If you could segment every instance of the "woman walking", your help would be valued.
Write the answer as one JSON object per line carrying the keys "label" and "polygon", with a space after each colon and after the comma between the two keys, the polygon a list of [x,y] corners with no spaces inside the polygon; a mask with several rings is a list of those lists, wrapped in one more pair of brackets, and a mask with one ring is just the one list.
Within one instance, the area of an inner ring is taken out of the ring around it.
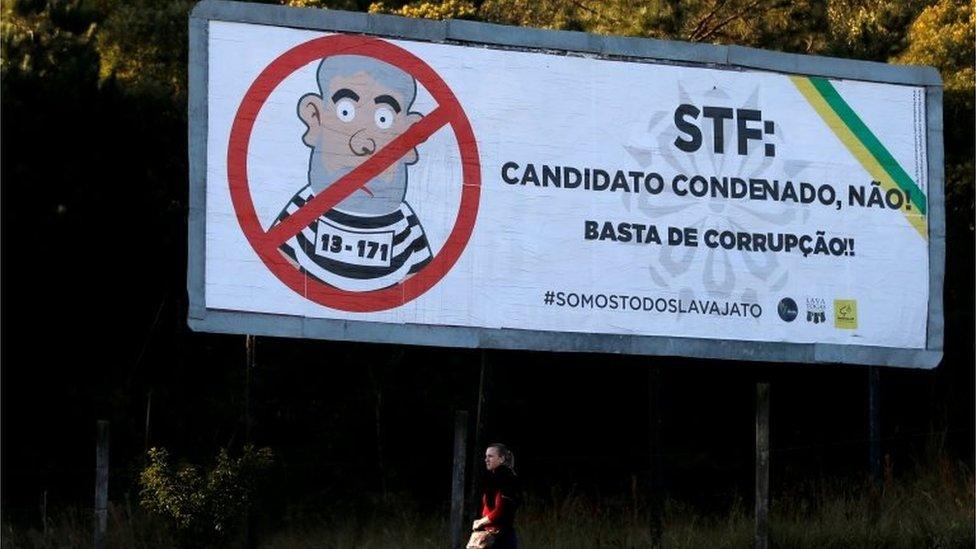
{"label": "woman walking", "polygon": [[478,532],[489,532],[490,534],[472,537],[473,541],[476,537],[485,538],[482,546],[497,549],[517,549],[517,538],[514,526],[515,515],[521,498],[519,480],[515,472],[515,461],[513,453],[505,444],[495,443],[488,446],[485,453],[485,464],[487,471],[483,477],[482,490],[482,517],[473,522],[473,531]]}

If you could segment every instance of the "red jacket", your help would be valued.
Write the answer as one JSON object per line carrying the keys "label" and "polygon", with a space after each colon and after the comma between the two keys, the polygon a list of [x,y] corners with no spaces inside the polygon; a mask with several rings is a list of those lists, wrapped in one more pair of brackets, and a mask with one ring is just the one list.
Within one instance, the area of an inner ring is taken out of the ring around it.
{"label": "red jacket", "polygon": [[482,495],[482,517],[487,517],[489,520],[489,525],[502,526],[512,526],[514,515],[513,502],[508,498],[504,497],[501,491],[498,491],[493,501],[489,501],[487,495]]}

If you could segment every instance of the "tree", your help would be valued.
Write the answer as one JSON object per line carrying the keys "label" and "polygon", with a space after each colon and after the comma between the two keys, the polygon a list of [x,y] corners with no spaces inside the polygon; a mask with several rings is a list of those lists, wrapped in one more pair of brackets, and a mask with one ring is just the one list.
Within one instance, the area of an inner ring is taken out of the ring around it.
{"label": "tree", "polygon": [[450,19],[467,19],[474,18],[477,12],[474,4],[466,0],[446,0],[442,2],[417,1],[406,4],[398,8],[394,8],[381,1],[369,5],[369,13],[389,13],[409,17],[439,20]]}
{"label": "tree", "polygon": [[892,60],[896,62],[932,66],[938,69],[943,79],[944,93],[944,135],[946,158],[946,181],[947,208],[956,220],[965,225],[969,232],[973,232],[974,144],[974,79],[976,75],[973,64],[976,53],[976,13],[973,0],[940,0],[923,10],[911,25],[908,32],[908,47]]}
{"label": "tree", "polygon": [[129,2],[122,2],[103,0],[103,7],[107,15],[97,32],[96,46],[100,62],[100,74],[102,78],[115,78],[131,93],[170,97],[180,108],[185,103],[187,71],[187,18],[190,10],[195,2],[188,0],[140,0]]}
{"label": "tree", "polygon": [[885,62],[905,48],[907,29],[914,19],[932,0],[905,0],[894,2],[887,0],[833,0],[827,3],[826,15],[827,19],[827,38],[821,52],[828,55]]}
{"label": "tree", "polygon": [[[827,3],[817,0],[650,0],[638,3],[622,0],[484,0],[472,3],[458,0],[435,2],[425,0],[403,4],[390,1],[373,4],[370,10],[407,16],[437,19],[454,18],[470,18],[511,25],[708,43],[744,45],[790,52],[828,54],[867,59],[883,60],[903,48],[904,29],[924,6],[926,0],[891,2],[887,0],[837,0]],[[320,0],[293,0],[321,4]]]}
{"label": "tree", "polygon": [[[974,105],[974,63],[976,35],[976,11],[973,0],[941,0],[924,9],[910,26],[908,33],[908,47],[899,55],[893,58],[893,62],[935,66],[941,72],[945,91],[951,102],[959,102],[953,107],[972,110]],[[973,132],[969,132],[971,144]]]}

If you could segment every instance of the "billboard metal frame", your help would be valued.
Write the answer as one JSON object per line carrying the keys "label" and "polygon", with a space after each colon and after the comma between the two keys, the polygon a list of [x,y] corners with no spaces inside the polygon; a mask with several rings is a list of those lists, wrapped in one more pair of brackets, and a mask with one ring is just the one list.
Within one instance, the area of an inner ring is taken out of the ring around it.
{"label": "billboard metal frame", "polygon": [[[193,330],[222,333],[451,347],[678,356],[695,358],[807,363],[839,363],[922,368],[935,368],[943,357],[943,285],[945,266],[945,232],[942,80],[934,68],[774,52],[739,46],[723,46],[515,27],[459,20],[433,21],[384,15],[242,3],[219,0],[204,0],[193,9],[189,21],[189,117],[188,324]],[[371,35],[386,38],[641,62],[694,66],[728,70],[753,70],[924,87],[926,93],[929,223],[929,303],[925,349],[904,349],[856,345],[779,343],[679,337],[595,334],[337,320],[209,309],[205,307],[206,192],[208,119],[208,23],[214,21],[257,24],[299,29]]]}

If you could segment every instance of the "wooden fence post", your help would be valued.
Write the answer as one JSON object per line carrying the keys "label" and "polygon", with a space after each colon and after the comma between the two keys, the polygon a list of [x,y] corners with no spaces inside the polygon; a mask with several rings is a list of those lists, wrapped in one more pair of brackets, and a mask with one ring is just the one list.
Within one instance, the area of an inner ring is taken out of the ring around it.
{"label": "wooden fence post", "polygon": [[467,439],[468,411],[456,411],[454,430],[454,455],[452,481],[451,510],[450,524],[451,548],[456,549],[461,547],[462,539],[462,527],[464,503],[464,489]]}

